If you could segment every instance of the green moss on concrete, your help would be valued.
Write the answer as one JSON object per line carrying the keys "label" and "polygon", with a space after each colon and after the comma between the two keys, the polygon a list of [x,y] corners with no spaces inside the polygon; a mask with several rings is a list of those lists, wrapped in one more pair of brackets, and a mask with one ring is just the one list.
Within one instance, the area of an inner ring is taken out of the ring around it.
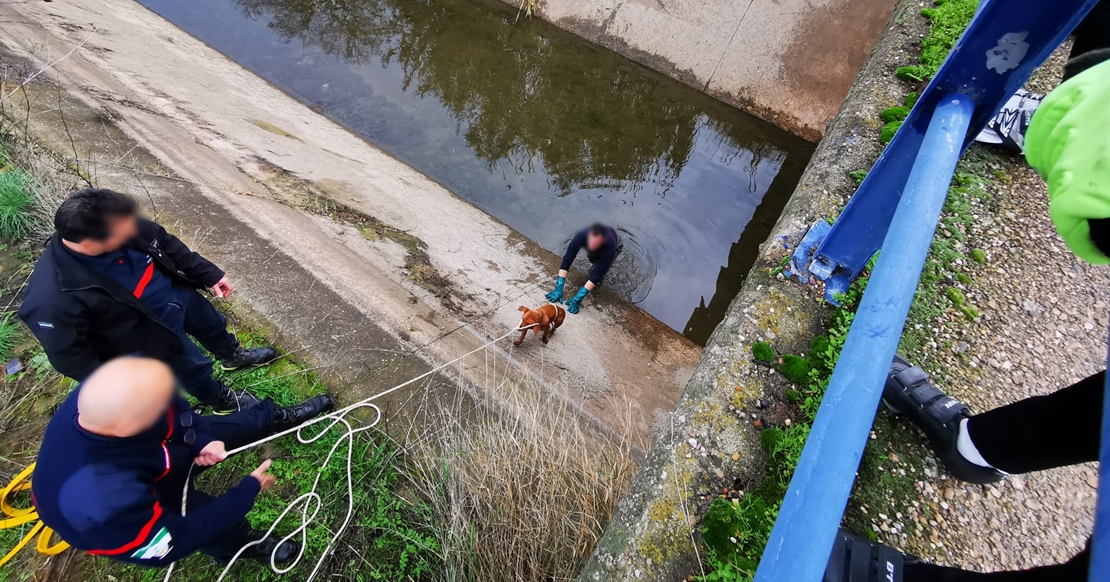
{"label": "green moss on concrete", "polygon": [[966,303],[966,299],[964,295],[960,289],[953,287],[947,287],[946,292],[948,297],[952,302],[955,306],[960,307]]}
{"label": "green moss on concrete", "polygon": [[981,264],[986,264],[987,258],[985,251],[981,249],[973,249],[970,254],[970,258],[976,263]]}
{"label": "green moss on concrete", "polygon": [[754,359],[761,362],[770,363],[775,360],[775,351],[767,342],[756,342],[752,347],[752,353]]}
{"label": "green moss on concrete", "polygon": [[868,174],[868,171],[864,170],[855,170],[849,173],[849,177],[853,179],[857,186],[861,184]]}
{"label": "green moss on concrete", "polygon": [[972,321],[979,317],[980,313],[976,307],[968,305],[966,305],[960,308],[967,320]]}
{"label": "green moss on concrete", "polygon": [[979,0],[937,0],[934,7],[922,9],[921,14],[931,21],[930,32],[921,42],[921,52],[918,65],[898,68],[896,72],[897,77],[907,81],[918,82],[931,79],[935,74],[970,21],[979,3]]}
{"label": "green moss on concrete", "polygon": [[801,384],[807,381],[810,370],[810,363],[808,359],[794,355],[787,354],[782,357],[782,362],[780,366],[780,371],[787,379],[796,384]]}

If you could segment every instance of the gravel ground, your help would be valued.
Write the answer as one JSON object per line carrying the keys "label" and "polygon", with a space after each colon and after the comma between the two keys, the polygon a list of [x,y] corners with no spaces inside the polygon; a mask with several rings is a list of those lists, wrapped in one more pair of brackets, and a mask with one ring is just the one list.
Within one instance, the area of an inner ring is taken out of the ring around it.
{"label": "gravel ground", "polygon": [[[986,249],[989,262],[972,270],[974,283],[964,286],[969,303],[980,309],[982,316],[971,322],[953,308],[934,328],[937,345],[910,357],[935,373],[941,387],[977,413],[1027,397],[1052,393],[1105,367],[1110,268],[1088,266],[1070,253],[1048,218],[1046,185],[1021,157],[978,145],[968,154],[993,173],[992,204],[972,204],[975,228],[969,235],[969,247]],[[1097,482],[1097,463],[1010,477],[993,486],[968,485],[948,477],[932,458],[924,464],[924,476],[913,483],[921,495],[904,506],[906,512],[873,517],[885,541],[939,563],[980,571],[1026,568],[1065,561],[1082,549],[1092,528]],[[1057,83],[1067,50],[1065,45],[1031,81],[1028,88],[1044,93]],[[892,453],[892,463],[903,466]],[[917,527],[905,528],[912,521]]]}

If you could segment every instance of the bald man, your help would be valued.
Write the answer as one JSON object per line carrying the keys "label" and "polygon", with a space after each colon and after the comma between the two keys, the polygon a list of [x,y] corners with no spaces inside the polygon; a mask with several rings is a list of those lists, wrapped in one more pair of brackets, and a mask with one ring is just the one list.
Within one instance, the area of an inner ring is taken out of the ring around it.
{"label": "bald man", "polygon": [[[248,409],[225,416],[198,416],[177,392],[173,375],[167,364],[151,359],[124,357],[106,362],[67,397],[48,424],[33,476],[33,498],[41,520],[74,548],[141,566],[162,567],[198,551],[226,564],[248,542],[263,541],[244,552],[244,556],[268,563],[272,552],[279,564],[295,558],[300,547],[294,541],[282,544],[252,529],[245,518],[259,492],[275,484],[267,461],[217,498],[194,489],[188,471],[196,463],[192,476],[226,458],[226,451],[298,425],[331,409],[335,403],[329,395],[318,395],[295,407],[278,408],[268,399]],[[182,515],[182,492],[189,481],[188,510]]]}

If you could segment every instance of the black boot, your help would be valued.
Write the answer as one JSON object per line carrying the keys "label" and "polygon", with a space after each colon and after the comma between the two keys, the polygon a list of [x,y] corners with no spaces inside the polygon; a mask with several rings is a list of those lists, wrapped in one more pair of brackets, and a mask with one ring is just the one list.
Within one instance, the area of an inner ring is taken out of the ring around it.
{"label": "black boot", "polygon": [[252,531],[249,537],[251,542],[262,538],[262,542],[249,548],[243,553],[241,557],[252,559],[268,565],[272,555],[276,564],[285,564],[295,559],[300,551],[301,543],[291,540],[281,543],[280,538],[272,535],[263,539],[264,532]]}
{"label": "black boot", "polygon": [[278,409],[275,414],[272,428],[272,432],[279,432],[290,429],[331,410],[335,407],[336,403],[333,397],[327,394],[322,394],[311,398],[298,405]]}
{"label": "black boot", "polygon": [[256,367],[265,365],[276,359],[279,355],[278,351],[271,347],[244,348],[236,344],[234,351],[226,357],[220,357],[221,368],[225,371],[232,371],[242,369],[248,367]]}
{"label": "black boot", "polygon": [[914,366],[896,354],[884,390],[883,403],[895,413],[904,414],[926,434],[935,452],[951,475],[968,483],[987,484],[1001,480],[1006,474],[996,469],[975,464],[965,458],[958,450],[958,441],[961,421],[971,417],[969,409],[963,404],[949,397],[929,382],[926,374],[920,367]]}
{"label": "black boot", "polygon": [[206,406],[210,406],[214,415],[225,415],[247,409],[259,404],[260,400],[246,391],[236,392],[221,383],[222,388],[219,397],[212,401],[201,403],[197,408],[202,410]]}

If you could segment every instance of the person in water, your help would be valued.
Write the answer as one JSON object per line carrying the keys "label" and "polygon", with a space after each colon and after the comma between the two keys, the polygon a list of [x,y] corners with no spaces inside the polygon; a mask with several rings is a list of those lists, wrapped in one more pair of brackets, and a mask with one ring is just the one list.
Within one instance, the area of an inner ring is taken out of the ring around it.
{"label": "person in water", "polygon": [[622,244],[615,229],[598,223],[580,231],[572,239],[563,258],[554,289],[545,298],[552,303],[561,303],[568,270],[583,247],[586,249],[588,259],[592,265],[587,281],[567,303],[567,312],[578,314],[582,302],[587,294],[601,284],[606,274],[623,248]]}

